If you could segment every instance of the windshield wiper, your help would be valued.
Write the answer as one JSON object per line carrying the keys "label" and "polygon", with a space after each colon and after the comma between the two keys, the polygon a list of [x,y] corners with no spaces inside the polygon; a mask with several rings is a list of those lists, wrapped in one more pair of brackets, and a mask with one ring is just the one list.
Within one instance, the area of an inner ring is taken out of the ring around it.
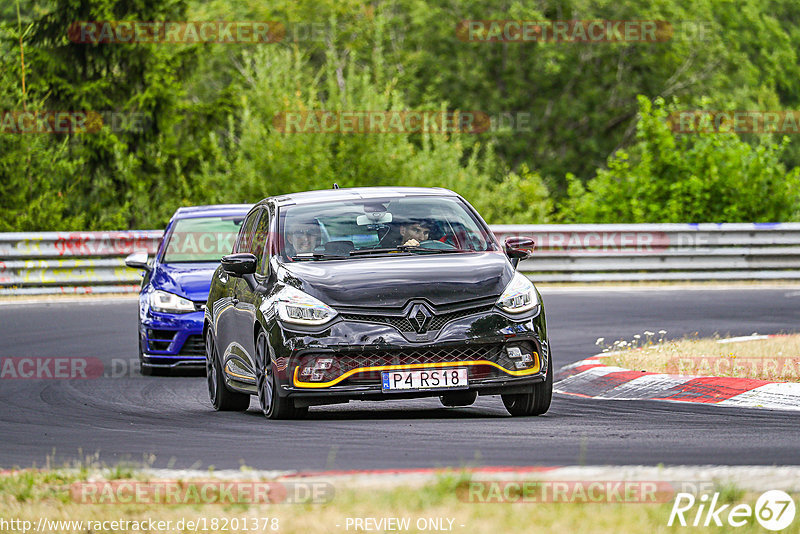
{"label": "windshield wiper", "polygon": [[378,254],[403,253],[408,253],[411,247],[398,246],[398,247],[385,248],[367,249],[362,249],[350,251],[350,256]]}
{"label": "windshield wiper", "polygon": [[338,259],[342,259],[347,257],[347,256],[318,252],[320,253],[307,254],[291,256],[290,259],[294,261],[311,261],[315,260]]}
{"label": "windshield wiper", "polygon": [[377,254],[404,253],[420,252],[423,253],[455,253],[470,252],[472,251],[461,249],[436,249],[414,246],[408,246],[402,245],[400,246],[391,248],[365,249],[355,250],[350,252],[350,256]]}

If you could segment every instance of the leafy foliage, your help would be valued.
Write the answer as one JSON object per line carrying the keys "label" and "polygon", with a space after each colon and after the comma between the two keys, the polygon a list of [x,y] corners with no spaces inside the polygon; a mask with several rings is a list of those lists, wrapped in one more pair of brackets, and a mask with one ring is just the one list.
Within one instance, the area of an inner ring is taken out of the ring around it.
{"label": "leafy foliage", "polygon": [[[663,122],[670,109],[795,109],[800,103],[800,66],[795,48],[800,10],[792,0],[726,2],[657,0],[646,5],[633,1],[577,0],[532,3],[519,0],[462,0],[458,2],[333,0],[262,1],[230,0],[20,0],[0,6],[0,110],[92,110],[145,117],[144,128],[116,128],[108,124],[95,134],[0,134],[0,231],[66,229],[160,228],[177,206],[219,202],[252,202],[269,195],[331,186],[390,185],[444,186],[463,194],[492,224],[545,222],[782,221],[800,218],[797,188],[800,145],[795,138],[777,140],[766,135],[674,134]],[[67,39],[71,22],[97,20],[274,20],[286,24],[286,39],[276,44],[83,44]],[[275,114],[293,110],[368,111],[404,110],[481,111],[493,117],[492,128],[481,134],[285,134],[274,127]],[[473,19],[563,20],[567,19],[666,20],[675,30],[666,42],[562,43],[555,42],[511,43],[465,42],[455,35],[459,21]]]}
{"label": "leafy foliage", "polygon": [[662,99],[657,99],[654,106],[647,98],[639,97],[640,116],[637,126],[636,143],[626,150],[620,150],[609,159],[607,168],[601,169],[585,188],[574,176],[569,177],[569,197],[562,207],[562,219],[569,222],[700,222],[704,221],[757,222],[789,220],[800,215],[800,168],[787,173],[780,161],[781,153],[788,142],[787,138],[779,145],[767,142],[753,147],[732,133],[706,133],[676,134],[671,131],[667,118],[669,111]]}

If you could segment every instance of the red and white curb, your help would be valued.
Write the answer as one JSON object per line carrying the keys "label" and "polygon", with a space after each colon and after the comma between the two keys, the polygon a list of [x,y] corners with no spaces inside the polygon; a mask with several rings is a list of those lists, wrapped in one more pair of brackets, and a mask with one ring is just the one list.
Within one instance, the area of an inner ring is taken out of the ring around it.
{"label": "red and white curb", "polygon": [[[628,369],[606,365],[602,360],[611,354],[599,354],[565,367],[557,373],[553,391],[563,394],[597,399],[616,400],[651,400],[700,403],[727,406],[784,410],[800,410],[800,383],[776,382],[745,378],[662,374]],[[750,336],[742,338],[733,338],[720,341],[731,342],[766,338],[774,336]]]}

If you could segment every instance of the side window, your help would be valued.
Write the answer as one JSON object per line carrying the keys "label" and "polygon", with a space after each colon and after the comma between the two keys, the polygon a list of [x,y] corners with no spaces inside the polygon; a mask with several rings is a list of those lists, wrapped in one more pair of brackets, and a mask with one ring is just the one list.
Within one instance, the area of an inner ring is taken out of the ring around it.
{"label": "side window", "polygon": [[251,252],[256,256],[258,260],[256,272],[263,274],[264,270],[263,268],[265,260],[264,256],[264,252],[267,247],[267,244],[269,240],[269,226],[270,218],[266,210],[262,210],[262,214],[257,223],[252,243],[252,248]]}
{"label": "side window", "polygon": [[262,210],[258,210],[251,213],[247,218],[243,224],[236,243],[234,252],[241,253],[251,252],[253,228],[258,217]]}

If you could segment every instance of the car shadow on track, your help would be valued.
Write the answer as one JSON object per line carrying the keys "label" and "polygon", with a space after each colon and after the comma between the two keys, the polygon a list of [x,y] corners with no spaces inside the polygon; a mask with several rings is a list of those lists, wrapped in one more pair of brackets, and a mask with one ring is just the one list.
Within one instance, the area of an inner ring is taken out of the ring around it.
{"label": "car shadow on track", "polygon": [[[367,407],[342,404],[334,406],[312,407],[304,419],[312,421],[377,420],[464,420],[487,419],[501,419],[511,417],[501,404],[499,407],[489,406],[450,408],[431,406],[397,406],[390,407],[376,401]],[[245,413],[250,416],[264,418],[263,413],[258,409],[252,408]]]}

